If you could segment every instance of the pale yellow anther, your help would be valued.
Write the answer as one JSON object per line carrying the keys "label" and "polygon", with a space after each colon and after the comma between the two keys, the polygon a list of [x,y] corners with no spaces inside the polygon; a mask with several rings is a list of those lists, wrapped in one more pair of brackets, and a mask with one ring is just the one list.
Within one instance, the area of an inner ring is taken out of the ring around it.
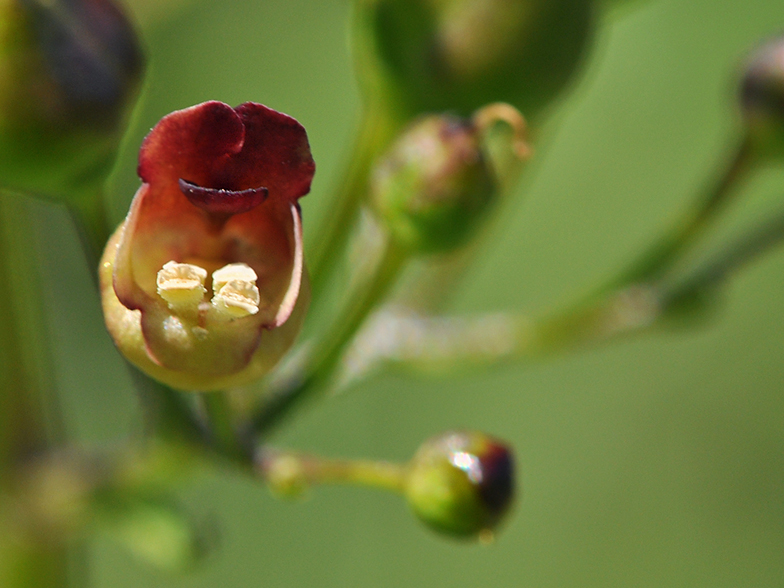
{"label": "pale yellow anther", "polygon": [[256,283],[257,275],[254,270],[244,263],[234,263],[223,267],[212,273],[212,285],[214,294],[212,304],[221,318],[230,320],[258,313],[260,297]]}
{"label": "pale yellow anther", "polygon": [[169,261],[157,273],[157,292],[167,303],[169,307],[176,312],[196,312],[206,292],[205,283],[208,271],[196,265]]}
{"label": "pale yellow anther", "polygon": [[257,274],[251,267],[244,263],[231,263],[213,272],[212,277],[212,284],[213,292],[218,293],[229,281],[238,280],[255,284],[257,278]]}

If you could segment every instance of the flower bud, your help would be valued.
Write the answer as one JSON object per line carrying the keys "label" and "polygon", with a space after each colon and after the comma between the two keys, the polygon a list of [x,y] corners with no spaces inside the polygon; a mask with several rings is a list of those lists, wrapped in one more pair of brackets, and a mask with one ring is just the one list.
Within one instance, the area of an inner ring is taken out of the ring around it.
{"label": "flower bud", "polygon": [[143,58],[134,31],[121,11],[109,0],[1,0],[0,7],[0,150],[0,186],[62,199],[84,191],[83,185],[105,180],[112,163],[126,110],[136,93],[143,69]]}
{"label": "flower bud", "polygon": [[471,121],[448,115],[434,115],[417,120],[398,140],[376,166],[370,181],[371,200],[378,214],[397,242],[412,251],[426,253],[449,251],[466,242],[494,200],[497,192],[496,182],[482,149],[479,133]]}
{"label": "flower bud", "polygon": [[178,505],[161,498],[145,498],[120,496],[111,496],[112,502],[108,504],[99,502],[93,505],[98,520],[111,537],[121,544],[140,560],[159,569],[171,572],[182,572],[190,569],[205,558],[213,547],[215,531],[209,524],[205,525],[200,521],[196,521]]}
{"label": "flower bud", "polygon": [[358,0],[356,9],[355,52],[359,67],[360,79],[369,94],[381,92],[391,93],[414,113],[454,110],[466,115],[487,103],[499,101],[508,102],[531,117],[560,93],[579,65],[591,33],[593,6],[589,0]]}
{"label": "flower bud", "polygon": [[491,531],[508,511],[514,496],[514,472],[511,450],[502,442],[477,432],[449,432],[424,442],[410,463],[405,485],[405,493],[408,503],[419,518],[434,530],[449,534],[466,537],[479,535]]}
{"label": "flower bud", "polygon": [[746,67],[740,87],[740,101],[745,124],[754,147],[761,155],[784,156],[784,37],[778,37],[759,48],[752,56]]}
{"label": "flower bud", "polygon": [[107,244],[100,271],[102,301],[107,328],[123,354],[146,373],[178,389],[211,390],[244,384],[267,373],[289,349],[301,327],[309,295],[303,259],[302,229],[298,199],[309,191],[315,168],[304,129],[292,118],[258,104],[246,103],[234,109],[220,102],[209,102],[165,116],[145,139],[140,152],[139,173],[144,182],[134,198],[126,219]]}

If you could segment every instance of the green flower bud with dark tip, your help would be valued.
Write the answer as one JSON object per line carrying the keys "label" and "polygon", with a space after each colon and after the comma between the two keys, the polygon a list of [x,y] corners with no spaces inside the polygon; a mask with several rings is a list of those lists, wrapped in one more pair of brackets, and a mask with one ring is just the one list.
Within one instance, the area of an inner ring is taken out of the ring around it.
{"label": "green flower bud with dark tip", "polygon": [[434,115],[417,120],[391,147],[376,166],[370,181],[371,201],[379,217],[399,244],[413,252],[426,253],[448,251],[466,242],[495,198],[497,191],[496,181],[481,147],[481,137],[471,121],[447,115]]}
{"label": "green flower bud with dark tip", "polygon": [[354,45],[360,80],[368,95],[380,93],[391,94],[410,113],[456,110],[463,115],[491,102],[502,101],[510,103],[531,117],[556,97],[578,69],[591,35],[594,7],[590,0],[356,0]]}
{"label": "green flower bud with dark tip", "polygon": [[91,190],[105,179],[111,167],[125,117],[138,87],[143,69],[143,57],[133,29],[121,11],[109,0],[0,0],[0,154],[0,186],[58,199],[69,199]]}
{"label": "green flower bud with dark tip", "polygon": [[426,441],[411,460],[405,483],[405,494],[408,502],[416,515],[426,524],[437,531],[457,536],[468,537],[479,536],[493,530],[509,510],[515,493],[514,470],[511,450],[502,442],[477,432],[456,432],[452,431]]}
{"label": "green flower bud with dark tip", "polygon": [[784,157],[784,37],[779,37],[764,45],[753,54],[745,69],[740,90],[740,101],[745,124],[754,149],[762,156]]}

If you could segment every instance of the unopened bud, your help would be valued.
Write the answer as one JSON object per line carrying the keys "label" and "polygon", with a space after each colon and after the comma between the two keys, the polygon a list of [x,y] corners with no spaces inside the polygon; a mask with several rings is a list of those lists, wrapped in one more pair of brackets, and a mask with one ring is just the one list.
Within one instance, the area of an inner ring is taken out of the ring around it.
{"label": "unopened bud", "polygon": [[502,101],[510,103],[531,117],[560,93],[579,66],[592,29],[593,3],[586,0],[364,0],[357,3],[355,38],[355,49],[361,80],[369,93],[389,92],[415,113],[455,110],[465,115],[488,103]]}
{"label": "unopened bud", "polygon": [[426,253],[448,251],[466,242],[495,198],[497,187],[493,173],[482,150],[480,135],[471,121],[447,115],[435,115],[421,119],[405,132],[378,163],[371,179],[371,198],[376,211],[397,242],[415,252]]}
{"label": "unopened bud", "polygon": [[487,536],[508,511],[514,496],[514,469],[511,451],[504,443],[477,432],[449,432],[424,442],[410,463],[405,485],[405,493],[408,503],[419,518],[434,530],[458,536]]}
{"label": "unopened bud", "polygon": [[104,506],[98,519],[112,537],[123,545],[141,561],[161,569],[172,572],[180,572],[191,568],[206,556],[214,543],[214,530],[209,526],[200,525],[178,506],[167,501],[158,499],[151,500],[129,499],[119,496],[115,503]]}
{"label": "unopened bud", "polygon": [[754,147],[761,155],[784,156],[784,37],[778,37],[759,48],[752,56],[746,67],[740,89],[740,99],[745,124]]}
{"label": "unopened bud", "polygon": [[5,0],[0,5],[0,139],[0,185],[60,199],[82,192],[85,185],[104,181],[110,169],[125,115],[141,79],[143,59],[135,33],[124,15],[111,0]]}

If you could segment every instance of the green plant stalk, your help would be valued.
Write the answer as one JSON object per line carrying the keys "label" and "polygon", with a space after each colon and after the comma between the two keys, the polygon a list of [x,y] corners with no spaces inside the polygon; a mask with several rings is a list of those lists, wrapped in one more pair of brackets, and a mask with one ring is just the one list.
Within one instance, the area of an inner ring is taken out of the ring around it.
{"label": "green plant stalk", "polygon": [[681,254],[701,236],[711,223],[724,209],[737,186],[758,163],[755,151],[748,137],[744,135],[721,174],[714,180],[686,213],[679,217],[672,227],[661,236],[650,246],[626,269],[613,278],[605,287],[606,291],[637,282],[656,279],[674,263]]}
{"label": "green plant stalk", "polygon": [[[18,195],[1,194],[0,199],[0,325],[0,456],[0,493],[12,491],[19,468],[33,454],[43,451],[62,440],[62,427],[57,413],[51,362],[43,318],[43,304],[36,247],[24,200]],[[35,541],[28,537],[16,541],[7,525],[0,532],[0,585],[10,588],[43,588],[68,586],[69,578],[69,549],[65,543],[57,541]],[[0,526],[5,520],[0,515]]]}
{"label": "green plant stalk", "polygon": [[223,456],[239,464],[246,465],[252,464],[253,459],[251,445],[240,438],[238,429],[233,417],[231,407],[226,394],[222,392],[201,393],[203,405],[208,418],[211,436],[211,441],[213,449]]}
{"label": "green plant stalk", "polygon": [[[665,275],[658,281],[633,284],[602,295],[595,295],[567,309],[537,318],[509,314],[502,321],[498,315],[471,318],[463,317],[451,322],[443,317],[409,317],[408,326],[398,326],[393,332],[400,333],[408,329],[410,333],[402,336],[396,352],[391,352],[387,341],[383,355],[366,348],[365,370],[358,374],[351,374],[344,384],[352,384],[373,365],[380,363],[399,365],[429,373],[448,373],[542,360],[557,353],[590,347],[658,328],[680,305],[703,295],[712,295],[735,273],[760,256],[784,242],[784,211],[777,215],[753,225],[732,241],[688,270]],[[416,339],[420,348],[427,349],[429,353],[422,354],[406,348],[405,341]],[[477,343],[468,349],[463,342],[472,339]]]}
{"label": "green plant stalk", "polygon": [[309,251],[308,262],[311,277],[312,309],[317,309],[340,260],[344,258],[350,230],[357,218],[359,209],[366,197],[370,173],[375,160],[398,134],[409,119],[398,109],[386,102],[380,100],[368,104],[363,111],[359,131],[348,159],[345,171],[339,176],[341,180],[328,200],[330,209],[323,220],[316,237],[313,241],[316,245],[313,250]]}
{"label": "green plant stalk", "polygon": [[306,469],[310,481],[322,484],[347,484],[381,489],[402,493],[404,488],[406,467],[395,463],[367,460],[350,460],[320,459],[306,462]]}
{"label": "green plant stalk", "polygon": [[349,302],[331,328],[322,335],[302,372],[294,381],[288,380],[274,390],[269,391],[266,401],[252,420],[251,429],[258,435],[266,435],[272,427],[276,425],[303,402],[329,385],[339,364],[345,350],[369,314],[389,292],[396,282],[404,266],[410,255],[387,237],[384,251],[373,273],[359,289],[346,298]]}
{"label": "green plant stalk", "polygon": [[330,484],[343,484],[374,488],[402,493],[406,482],[407,467],[401,464],[383,461],[366,460],[332,459],[286,451],[279,451],[272,449],[263,449],[261,458],[257,459],[259,474],[275,487],[276,470],[281,469],[295,472],[298,483],[307,486]]}
{"label": "green plant stalk", "polygon": [[69,204],[68,209],[80,240],[84,254],[89,266],[91,275],[97,283],[97,268],[105,245],[111,234],[111,230],[102,189],[89,189],[82,197]]}
{"label": "green plant stalk", "polygon": [[687,271],[667,274],[655,281],[641,282],[621,288],[611,294],[577,306],[571,311],[554,315],[529,325],[528,335],[519,337],[513,355],[518,358],[549,354],[562,349],[607,341],[642,330],[654,328],[684,301],[702,293],[711,294],[733,274],[750,262],[784,241],[784,213],[753,226],[737,238]]}
{"label": "green plant stalk", "polygon": [[[358,338],[353,372],[344,371],[341,383],[348,387],[380,365],[389,365],[432,374],[450,375],[507,364],[519,364],[542,360],[555,354],[599,344],[652,327],[662,313],[658,291],[654,285],[640,284],[607,295],[590,298],[565,309],[538,318],[506,312],[470,317],[460,316],[455,318],[397,314],[388,320],[399,321],[391,331],[396,334],[397,340],[385,340],[381,348],[373,349],[378,337],[372,336]],[[413,340],[415,347],[409,347]]]}
{"label": "green plant stalk", "polygon": [[717,288],[733,274],[763,254],[769,252],[784,241],[784,210],[777,215],[758,223],[744,232],[730,243],[682,276],[668,278],[662,286],[662,300],[665,307],[671,306],[688,297]]}

